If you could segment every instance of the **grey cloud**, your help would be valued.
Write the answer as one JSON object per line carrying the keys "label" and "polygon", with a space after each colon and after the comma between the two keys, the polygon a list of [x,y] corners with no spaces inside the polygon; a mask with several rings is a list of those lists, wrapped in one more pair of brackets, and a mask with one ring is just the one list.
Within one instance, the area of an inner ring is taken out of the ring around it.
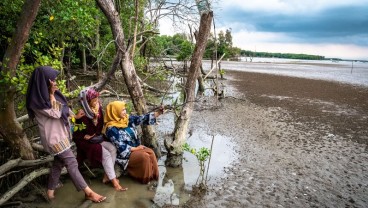
{"label": "grey cloud", "polygon": [[[333,42],[348,43],[350,42],[361,45],[368,45],[368,5],[363,6],[355,6],[331,8],[321,11],[318,13],[288,15],[284,14],[249,11],[242,11],[238,9],[225,10],[221,18],[223,22],[235,22],[251,24],[258,32],[266,32],[285,33],[292,37],[301,41],[326,42]],[[232,28],[235,33],[239,28]]]}

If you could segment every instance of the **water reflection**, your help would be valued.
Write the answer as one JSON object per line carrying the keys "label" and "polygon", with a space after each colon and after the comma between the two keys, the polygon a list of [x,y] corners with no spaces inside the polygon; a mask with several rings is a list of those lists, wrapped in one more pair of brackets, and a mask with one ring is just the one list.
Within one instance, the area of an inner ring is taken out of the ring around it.
{"label": "water reflection", "polygon": [[[67,178],[64,182],[64,186],[60,189],[56,191],[56,198],[51,204],[45,203],[35,203],[31,205],[34,207],[79,207],[82,205],[86,207],[107,208],[137,207],[161,207],[165,205],[181,205],[189,200],[192,187],[196,182],[199,175],[199,165],[195,156],[185,151],[184,155],[185,159],[181,168],[175,168],[165,167],[166,155],[159,159],[159,165],[160,177],[157,184],[152,183],[147,185],[141,184],[133,180],[127,176],[121,176],[119,179],[122,185],[129,188],[127,192],[116,192],[111,185],[106,185],[101,182],[103,173],[99,171],[95,172],[97,178],[91,178],[87,181],[92,188],[98,192],[107,196],[106,202],[98,204],[92,203],[85,203],[84,198],[84,194],[76,191],[71,181]],[[200,129],[193,132],[192,136],[188,139],[188,143],[193,147],[197,149],[201,147],[205,147],[210,148],[213,137],[214,138],[211,161],[208,171],[208,184],[214,183],[216,179],[220,178],[224,176],[224,167],[228,166],[234,160],[236,156],[233,152],[234,145],[230,138],[219,135],[212,136]],[[89,175],[84,174],[86,178]]]}
{"label": "water reflection", "polygon": [[[186,192],[183,188],[185,184],[184,179],[184,172],[182,167],[174,168],[170,168],[168,167],[160,173],[163,173],[164,177],[160,179],[156,192],[154,199],[154,202],[156,206],[161,207],[164,205],[179,205],[185,203],[189,198],[189,192]],[[166,158],[165,156],[164,161]]]}
{"label": "water reflection", "polygon": [[[224,175],[223,169],[228,166],[235,160],[236,156],[235,152],[233,151],[234,145],[229,137],[227,137],[220,135],[215,135],[215,136],[208,134],[201,129],[193,132],[193,134],[187,141],[190,146],[197,149],[201,147],[211,148],[212,139],[213,139],[212,152],[209,165],[207,178],[208,180],[208,184],[215,183],[214,179]],[[199,164],[195,156],[185,151],[184,156],[187,160],[183,162],[184,174],[186,184],[188,189],[195,184],[198,178],[199,174]],[[206,173],[207,171],[207,163],[206,165]]]}

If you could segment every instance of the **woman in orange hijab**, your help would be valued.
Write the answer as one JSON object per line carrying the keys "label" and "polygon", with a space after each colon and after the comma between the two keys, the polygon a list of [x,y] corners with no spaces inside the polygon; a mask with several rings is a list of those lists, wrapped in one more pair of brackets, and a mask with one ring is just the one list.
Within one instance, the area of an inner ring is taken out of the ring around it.
{"label": "woman in orange hijab", "polygon": [[162,114],[163,111],[149,113],[141,116],[129,115],[126,112],[125,102],[121,101],[113,101],[107,105],[104,117],[104,126],[103,131],[108,139],[117,147],[117,155],[116,162],[120,165],[123,170],[127,170],[128,174],[140,182],[145,184],[153,180],[158,180],[159,175],[157,159],[153,150],[142,145],[137,135],[136,127],[140,125],[152,125],[156,123],[156,117]]}

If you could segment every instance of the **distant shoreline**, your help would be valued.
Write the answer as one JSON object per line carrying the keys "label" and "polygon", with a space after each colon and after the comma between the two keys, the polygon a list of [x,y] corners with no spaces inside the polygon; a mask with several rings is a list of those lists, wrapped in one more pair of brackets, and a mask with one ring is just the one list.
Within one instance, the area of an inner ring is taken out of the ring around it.
{"label": "distant shoreline", "polygon": [[[339,62],[317,61],[298,61],[289,59],[279,60],[274,60],[262,59],[262,61],[248,62],[240,61],[221,61],[220,66],[224,71],[226,77],[226,72],[230,70],[236,71],[260,73],[284,76],[304,78],[318,80],[322,80],[348,84],[358,86],[368,87],[368,64],[359,62],[358,63],[354,63],[343,61]],[[206,73],[211,69],[211,61],[207,60],[203,60],[203,67]],[[214,69],[210,75],[215,75],[216,71]]]}

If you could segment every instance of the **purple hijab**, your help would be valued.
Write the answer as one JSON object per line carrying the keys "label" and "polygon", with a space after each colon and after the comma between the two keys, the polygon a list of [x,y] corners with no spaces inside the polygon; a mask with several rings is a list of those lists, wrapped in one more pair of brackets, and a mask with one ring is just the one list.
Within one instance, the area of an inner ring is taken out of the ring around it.
{"label": "purple hijab", "polygon": [[[33,72],[29,81],[28,86],[26,97],[26,106],[28,113],[29,117],[32,119],[35,117],[33,109],[48,109],[52,107],[49,96],[49,90],[50,84],[49,80],[54,81],[58,75],[60,73],[51,67],[47,66],[42,66],[36,68]],[[62,110],[61,117],[65,125],[68,125],[69,109],[66,98],[63,95],[59,90],[56,90],[54,94],[56,100],[62,103]]]}

